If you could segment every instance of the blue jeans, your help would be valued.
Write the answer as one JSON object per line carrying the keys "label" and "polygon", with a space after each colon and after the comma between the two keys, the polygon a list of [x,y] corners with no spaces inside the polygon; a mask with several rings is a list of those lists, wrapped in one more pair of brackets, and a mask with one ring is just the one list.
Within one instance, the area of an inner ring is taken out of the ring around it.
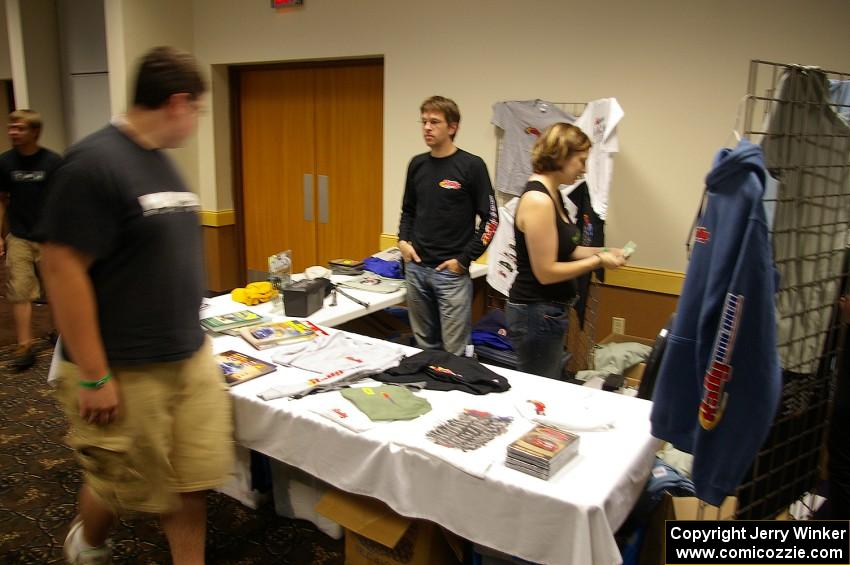
{"label": "blue jeans", "polygon": [[505,307],[505,311],[509,337],[518,356],[518,370],[541,376],[560,380],[562,376],[565,342],[569,321],[569,308],[562,304],[547,302],[524,304],[508,302]]}
{"label": "blue jeans", "polygon": [[411,327],[418,346],[423,349],[441,349],[457,355],[463,355],[466,345],[470,343],[471,321],[472,283],[468,273],[458,274],[445,269],[441,271],[412,262],[405,263],[405,279],[407,283],[407,299]]}

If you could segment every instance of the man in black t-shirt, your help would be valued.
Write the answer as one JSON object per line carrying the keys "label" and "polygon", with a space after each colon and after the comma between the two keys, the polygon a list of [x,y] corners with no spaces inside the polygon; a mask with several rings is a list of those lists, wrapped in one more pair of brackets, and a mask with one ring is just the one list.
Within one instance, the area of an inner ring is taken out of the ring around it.
{"label": "man in black t-shirt", "polygon": [[32,302],[41,296],[41,288],[36,270],[41,251],[35,229],[43,211],[49,177],[61,161],[60,155],[38,145],[43,122],[39,113],[28,109],[21,109],[10,113],[8,131],[12,149],[0,155],[0,233],[4,232],[4,220],[8,220],[9,233],[5,241],[0,237],[0,255],[6,255],[7,281],[6,298],[11,303],[18,345],[11,366],[16,370],[25,370],[35,363],[31,325]]}
{"label": "man in black t-shirt", "polygon": [[203,258],[198,197],[187,188],[163,149],[179,147],[195,129],[206,86],[191,55],[165,46],[150,51],[143,59],[137,75],[133,105],[125,115],[71,147],[54,177],[45,214],[44,279],[62,341],[57,393],[69,421],[68,441],[84,469],[84,485],[80,491],[79,516],[73,521],[64,544],[65,558],[72,563],[108,563],[112,557],[107,535],[118,516],[135,512],[158,513],[175,563],[203,563],[206,525],[205,491],[223,483],[233,467],[231,406],[224,379],[198,322],[204,287]]}
{"label": "man in black t-shirt", "polygon": [[408,307],[411,325],[418,346],[424,349],[441,349],[460,356],[470,342],[472,286],[468,266],[486,250],[498,226],[498,215],[494,194],[486,166],[481,158],[457,148],[453,141],[459,125],[460,113],[454,101],[440,96],[434,96],[424,101],[420,109],[424,141],[431,151],[414,157],[408,167],[398,238],[405,265]]}

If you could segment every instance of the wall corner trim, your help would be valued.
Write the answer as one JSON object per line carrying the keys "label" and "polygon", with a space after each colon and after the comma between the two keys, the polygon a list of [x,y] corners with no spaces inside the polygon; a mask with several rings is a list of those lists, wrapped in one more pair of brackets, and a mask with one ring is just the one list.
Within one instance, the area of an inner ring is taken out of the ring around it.
{"label": "wall corner trim", "polygon": [[200,213],[201,223],[203,226],[216,227],[221,227],[236,224],[235,211],[233,210],[210,211],[203,210]]}

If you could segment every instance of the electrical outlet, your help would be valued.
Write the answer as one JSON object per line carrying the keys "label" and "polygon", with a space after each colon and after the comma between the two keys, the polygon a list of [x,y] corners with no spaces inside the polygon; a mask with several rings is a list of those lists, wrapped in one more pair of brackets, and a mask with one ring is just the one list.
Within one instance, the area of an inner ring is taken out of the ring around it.
{"label": "electrical outlet", "polygon": [[612,333],[619,334],[625,334],[625,319],[620,317],[612,317]]}

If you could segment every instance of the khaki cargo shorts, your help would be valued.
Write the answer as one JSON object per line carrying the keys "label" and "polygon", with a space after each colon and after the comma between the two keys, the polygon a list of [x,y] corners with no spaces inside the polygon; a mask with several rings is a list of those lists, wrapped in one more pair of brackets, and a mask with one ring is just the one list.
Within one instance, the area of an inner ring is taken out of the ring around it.
{"label": "khaki cargo shorts", "polygon": [[70,424],[67,441],[83,468],[85,481],[95,494],[117,514],[132,512],[167,513],[179,508],[179,493],[202,491],[223,484],[232,472],[234,463],[231,400],[220,369],[213,359],[209,341],[197,353],[184,361],[112,368],[113,377],[119,385],[120,412],[117,420],[105,426],[90,424],[80,418],[78,405],[79,367],[68,362],[61,362],[56,394],[64,408]]}
{"label": "khaki cargo shorts", "polygon": [[6,265],[8,278],[7,283],[6,298],[11,303],[20,303],[31,302],[38,299],[41,295],[41,287],[36,268],[41,256],[40,244],[20,238],[10,234],[6,237]]}

